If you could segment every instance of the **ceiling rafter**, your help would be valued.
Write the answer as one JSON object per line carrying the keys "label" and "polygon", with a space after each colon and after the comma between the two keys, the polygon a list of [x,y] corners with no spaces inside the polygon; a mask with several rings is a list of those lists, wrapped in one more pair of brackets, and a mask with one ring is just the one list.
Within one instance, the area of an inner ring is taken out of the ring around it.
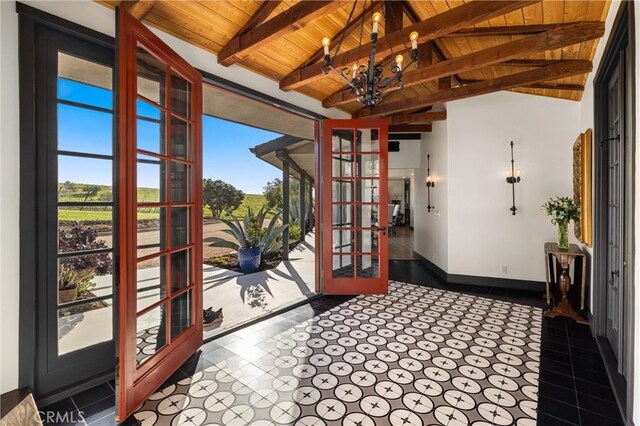
{"label": "ceiling rafter", "polygon": [[362,108],[354,114],[354,118],[372,118],[423,107],[495,92],[529,85],[576,75],[588,73],[592,70],[592,62],[588,60],[573,60],[564,62],[489,80],[482,81],[434,93],[416,98],[384,103],[372,108]]}
{"label": "ceiling rafter", "polygon": [[397,125],[390,124],[388,131],[396,133],[413,133],[432,132],[432,124],[395,124]]}
{"label": "ceiling rafter", "polygon": [[253,29],[264,22],[271,14],[282,2],[282,0],[265,0],[258,8],[250,17],[247,21],[241,28],[234,36],[235,37],[240,36]]}
{"label": "ceiling rafter", "polygon": [[[603,22],[577,22],[562,25],[546,32],[530,36],[461,56],[427,66],[403,74],[403,87],[408,87],[460,73],[485,67],[491,65],[498,64],[507,60],[538,52],[556,49],[601,37],[605,30]],[[349,91],[341,91],[333,94],[323,100],[323,107],[333,107],[353,101],[356,97]],[[390,87],[385,93],[389,93],[399,89],[395,87]],[[440,90],[448,89],[445,81]]]}
{"label": "ceiling rafter", "polygon": [[290,8],[258,26],[242,34],[234,36],[218,53],[218,63],[224,66],[229,66],[240,61],[256,50],[275,39],[296,31],[304,27],[312,21],[344,5],[344,2],[336,1],[301,1]]}
{"label": "ceiling rafter", "polygon": [[407,114],[402,114],[394,116],[389,117],[389,124],[406,124],[425,123],[435,121],[439,121],[446,120],[447,116],[446,111],[430,111],[430,112]]}
{"label": "ceiling rafter", "polygon": [[[580,84],[562,83],[549,82],[537,83],[526,85],[521,88],[539,89],[562,90],[578,91],[582,91],[585,89],[585,85]],[[463,84],[469,84],[478,83],[484,80],[467,79],[462,81]]]}
{"label": "ceiling rafter", "polygon": [[[368,7],[361,13],[353,19],[332,37],[332,40],[338,40],[347,35],[354,29],[355,29],[362,19],[368,14],[370,14],[380,9],[382,5],[382,2],[377,2],[372,5]],[[300,65],[297,69],[300,69],[304,67],[319,61],[323,58],[323,52],[324,48],[321,46]]]}
{"label": "ceiling rafter", "polygon": [[137,19],[137,20],[142,21],[151,11],[156,4],[156,0],[125,0],[127,1],[122,1],[121,5],[125,7],[129,13]]}
{"label": "ceiling rafter", "polygon": [[[540,0],[500,1],[481,1],[475,0],[411,25],[399,31],[386,35],[377,40],[379,45],[398,50],[405,47],[407,35],[416,30],[419,34],[418,43],[424,43],[450,33],[496,17],[538,2]],[[289,74],[280,81],[280,89],[285,90],[290,90],[298,88],[322,77],[324,65],[320,63],[314,63]],[[338,68],[361,62],[367,58],[366,53],[370,51],[371,43],[369,42],[364,44],[359,48],[352,49],[337,55],[332,60],[333,67]],[[382,59],[385,54],[379,53],[376,57],[376,62]]]}
{"label": "ceiling rafter", "polygon": [[524,25],[504,26],[469,28],[462,29],[444,36],[445,38],[464,37],[490,37],[503,36],[524,35],[541,33],[555,28],[563,24],[560,23],[555,23],[553,24]]}

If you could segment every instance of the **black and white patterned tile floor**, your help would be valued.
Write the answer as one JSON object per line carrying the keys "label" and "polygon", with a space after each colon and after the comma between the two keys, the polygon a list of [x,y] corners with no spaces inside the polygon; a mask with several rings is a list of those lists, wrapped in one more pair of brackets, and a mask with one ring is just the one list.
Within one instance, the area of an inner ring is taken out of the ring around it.
{"label": "black and white patterned tile floor", "polygon": [[247,348],[256,356],[242,356],[224,348],[235,342],[219,342],[219,347],[203,357],[193,372],[169,384],[151,396],[134,416],[142,425],[305,425],[447,425],[535,425],[536,421],[542,311],[538,308],[476,296],[391,281],[389,295],[352,297],[310,319],[300,320],[292,316],[289,327],[271,335],[262,333],[256,336],[269,336]]}

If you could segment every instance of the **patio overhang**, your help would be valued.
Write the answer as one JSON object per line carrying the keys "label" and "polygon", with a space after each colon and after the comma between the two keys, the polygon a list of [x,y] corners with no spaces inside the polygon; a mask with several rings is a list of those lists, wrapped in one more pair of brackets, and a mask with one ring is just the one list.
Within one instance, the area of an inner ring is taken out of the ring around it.
{"label": "patio overhang", "polygon": [[301,138],[296,136],[285,135],[280,137],[256,146],[249,149],[252,153],[262,160],[283,171],[287,163],[289,170],[289,174],[295,178],[302,180],[302,178],[313,183],[315,179],[314,148],[313,140]]}

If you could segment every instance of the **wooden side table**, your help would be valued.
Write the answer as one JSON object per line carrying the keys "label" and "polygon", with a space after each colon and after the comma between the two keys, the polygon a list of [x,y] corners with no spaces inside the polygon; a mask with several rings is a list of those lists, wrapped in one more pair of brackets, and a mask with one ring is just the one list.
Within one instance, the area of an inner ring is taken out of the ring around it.
{"label": "wooden side table", "polygon": [[563,249],[559,248],[557,243],[545,243],[544,249],[545,253],[546,279],[546,288],[547,304],[551,305],[550,290],[550,281],[552,281],[550,264],[554,259],[559,263],[560,271],[558,282],[562,296],[561,301],[545,312],[545,316],[552,318],[558,316],[562,316],[574,319],[577,323],[588,324],[586,320],[575,311],[567,297],[571,286],[571,278],[569,272],[569,267],[574,260],[579,259],[576,263],[576,268],[581,267],[580,309],[584,310],[584,305],[586,281],[586,253],[577,245],[571,244],[568,249]]}

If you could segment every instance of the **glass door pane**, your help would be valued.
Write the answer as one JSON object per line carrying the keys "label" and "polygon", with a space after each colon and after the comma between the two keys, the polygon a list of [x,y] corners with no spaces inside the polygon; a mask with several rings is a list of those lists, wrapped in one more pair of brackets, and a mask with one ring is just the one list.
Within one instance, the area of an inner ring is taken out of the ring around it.
{"label": "glass door pane", "polygon": [[120,304],[121,340],[119,373],[117,418],[124,419],[190,357],[202,343],[202,256],[201,147],[202,79],[199,73],[188,64],[124,9],[118,9],[118,41],[120,52],[119,77],[121,115],[118,124],[122,147],[120,182],[123,224],[120,229],[125,251],[122,256]]}
{"label": "glass door pane", "polygon": [[387,175],[386,170],[387,148],[387,129],[385,120],[325,120],[322,144],[323,162],[323,203],[327,206],[324,211],[323,250],[325,256],[323,278],[325,293],[342,293],[377,292],[386,286],[387,196]]}

